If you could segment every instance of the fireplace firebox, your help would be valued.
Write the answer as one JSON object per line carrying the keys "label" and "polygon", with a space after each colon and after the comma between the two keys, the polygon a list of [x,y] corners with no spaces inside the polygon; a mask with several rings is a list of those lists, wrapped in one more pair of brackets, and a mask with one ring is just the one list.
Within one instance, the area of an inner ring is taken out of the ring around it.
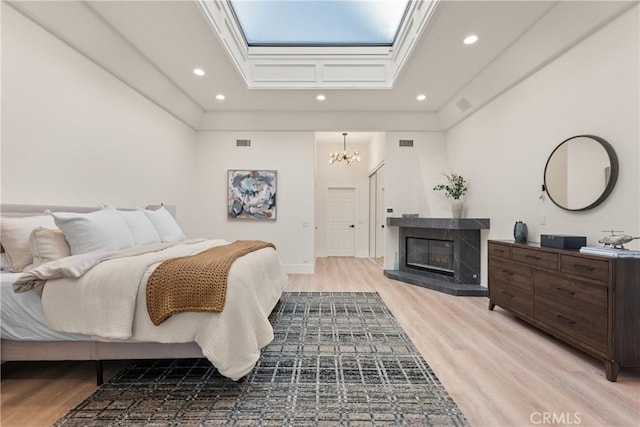
{"label": "fireplace firebox", "polygon": [[450,240],[446,240],[406,237],[406,264],[407,266],[449,276],[454,276],[454,242]]}

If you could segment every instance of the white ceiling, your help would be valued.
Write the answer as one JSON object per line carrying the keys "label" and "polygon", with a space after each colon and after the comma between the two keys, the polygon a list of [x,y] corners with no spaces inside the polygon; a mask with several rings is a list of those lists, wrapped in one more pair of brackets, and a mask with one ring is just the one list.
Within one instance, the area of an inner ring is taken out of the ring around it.
{"label": "white ceiling", "polygon": [[[328,112],[359,111],[420,112],[439,113],[446,128],[533,72],[618,15],[635,2],[595,1],[440,1],[428,25],[392,89],[342,89],[320,90],[298,89],[249,89],[196,2],[185,1],[10,2],[11,5],[129,85],[194,128],[198,128],[203,114],[219,111],[289,111]],[[479,42],[471,46],[462,45],[462,39],[471,32],[479,35]],[[454,105],[463,97],[472,105],[466,112]],[[198,78],[192,71],[196,67],[204,68],[206,75]],[[419,103],[415,97],[420,93],[426,94],[427,100]],[[324,93],[327,98],[323,103],[316,100],[317,93]],[[222,92],[227,100],[217,101],[215,95]]]}

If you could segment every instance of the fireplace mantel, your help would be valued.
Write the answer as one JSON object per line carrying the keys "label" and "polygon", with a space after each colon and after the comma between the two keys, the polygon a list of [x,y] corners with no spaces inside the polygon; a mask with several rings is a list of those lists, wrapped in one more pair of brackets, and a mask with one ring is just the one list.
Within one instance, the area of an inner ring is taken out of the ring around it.
{"label": "fireplace mantel", "polygon": [[442,229],[473,230],[490,229],[490,219],[486,218],[422,218],[418,217],[410,218],[387,217],[387,226],[393,226],[415,228],[421,228]]}
{"label": "fireplace mantel", "polygon": [[[486,288],[480,284],[480,264],[481,230],[490,228],[490,218],[422,218],[416,217],[408,218],[388,217],[386,225],[399,227],[399,245],[396,257],[398,264],[397,269],[383,271],[386,277],[458,296],[486,296]],[[449,270],[445,273],[423,268],[413,263],[407,263],[408,251],[407,238],[413,238],[451,242],[453,246],[453,276]]]}

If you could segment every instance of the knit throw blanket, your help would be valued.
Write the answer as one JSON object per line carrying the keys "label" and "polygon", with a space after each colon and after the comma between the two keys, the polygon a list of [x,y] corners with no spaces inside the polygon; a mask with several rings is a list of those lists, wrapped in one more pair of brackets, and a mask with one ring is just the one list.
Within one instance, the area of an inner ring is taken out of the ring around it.
{"label": "knit throw blanket", "polygon": [[184,312],[222,312],[225,304],[228,274],[233,262],[238,258],[251,252],[268,247],[276,248],[272,243],[256,240],[240,240],[226,245],[217,246],[194,255],[176,258],[162,262],[153,272],[147,281],[146,294],[148,314],[154,325],[158,325],[174,314]]}

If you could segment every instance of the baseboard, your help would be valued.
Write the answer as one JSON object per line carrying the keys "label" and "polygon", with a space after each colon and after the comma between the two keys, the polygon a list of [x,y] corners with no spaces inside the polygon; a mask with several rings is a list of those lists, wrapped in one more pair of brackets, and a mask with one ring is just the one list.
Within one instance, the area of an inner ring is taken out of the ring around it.
{"label": "baseboard", "polygon": [[284,267],[288,274],[314,274],[315,270],[315,261],[314,263],[296,264],[285,264]]}

